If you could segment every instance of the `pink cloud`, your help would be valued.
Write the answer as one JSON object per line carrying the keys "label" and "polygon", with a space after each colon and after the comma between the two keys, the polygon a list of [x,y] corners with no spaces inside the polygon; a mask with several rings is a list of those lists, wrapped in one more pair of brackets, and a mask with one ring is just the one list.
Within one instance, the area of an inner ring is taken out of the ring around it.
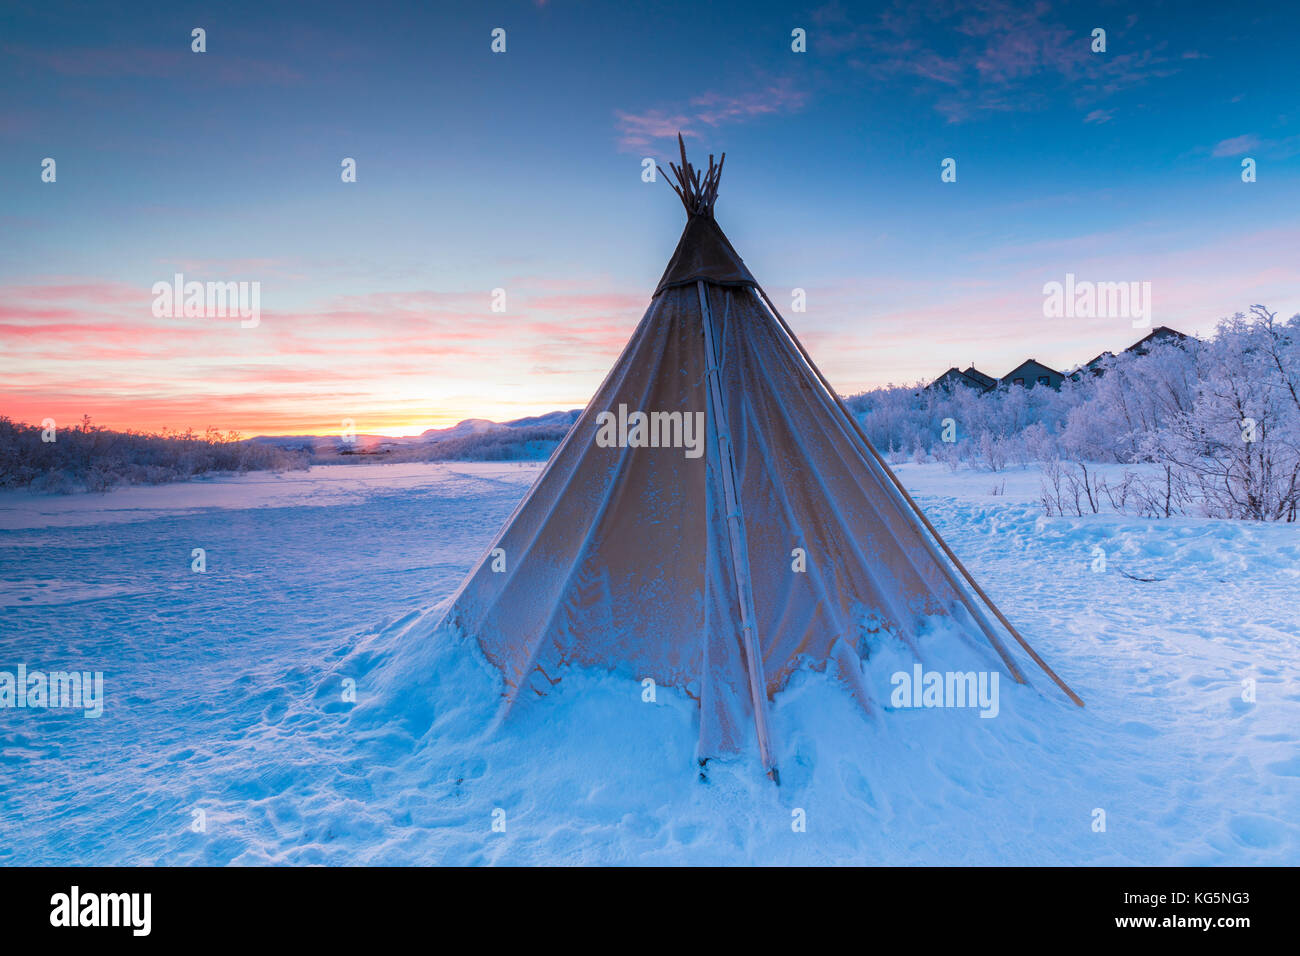
{"label": "pink cloud", "polygon": [[639,294],[605,293],[591,293],[587,294],[564,294],[530,297],[526,299],[527,308],[568,314],[576,312],[625,313],[634,313],[638,315],[645,310],[648,304],[647,296]]}
{"label": "pink cloud", "polygon": [[1239,136],[1222,140],[1214,146],[1211,153],[1213,157],[1219,158],[1239,155],[1256,148],[1261,145],[1259,137],[1254,134],[1246,134]]}
{"label": "pink cloud", "polygon": [[673,138],[680,133],[684,138],[698,135],[691,127],[694,118],[682,113],[670,114],[664,111],[652,109],[638,114],[616,111],[620,135],[618,143],[621,148],[630,149],[639,149],[649,147],[652,142],[656,140]]}
{"label": "pink cloud", "polygon": [[[973,5],[913,3],[909,0],[894,0],[893,4],[869,19],[856,23],[838,3],[820,9],[813,19],[826,27],[818,49],[845,56],[852,67],[866,72],[879,82],[909,82],[915,92],[930,98],[934,109],[954,124],[985,113],[1035,110],[1048,106],[1051,81],[1082,107],[1120,91],[1178,71],[1156,45],[1137,52],[1092,53],[1090,32],[1056,20],[1049,3],[1018,4],[1005,0],[987,0]],[[937,38],[947,36],[941,50],[932,48]]]}
{"label": "pink cloud", "polygon": [[714,92],[701,95],[693,98],[690,105],[698,111],[696,115],[699,121],[714,127],[731,122],[741,122],[760,116],[791,112],[801,109],[807,101],[807,94],[793,88],[787,83],[774,83],[762,89],[737,96],[724,95]]}
{"label": "pink cloud", "polygon": [[685,138],[700,136],[700,126],[716,128],[724,125],[749,121],[759,117],[795,112],[806,104],[808,95],[786,81],[775,81],[757,89],[738,94],[707,92],[691,98],[686,109],[677,110],[651,109],[636,113],[616,111],[619,148],[628,150],[649,148],[659,140],[675,140],[679,133]]}

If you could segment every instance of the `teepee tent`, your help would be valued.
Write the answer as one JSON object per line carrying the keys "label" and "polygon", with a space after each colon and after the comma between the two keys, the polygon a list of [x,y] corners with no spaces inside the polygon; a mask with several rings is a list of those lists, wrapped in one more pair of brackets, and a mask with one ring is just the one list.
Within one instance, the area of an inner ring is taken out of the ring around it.
{"label": "teepee tent", "polygon": [[916,649],[923,618],[964,609],[1019,683],[1025,680],[989,617],[990,612],[1074,702],[1083,704],[1031,649],[968,573],[870,443],[730,244],[712,215],[723,164],[710,161],[703,176],[687,162],[682,145],[682,166],[671,165],[688,218],[682,237],[630,342],[547,466],[454,598],[448,617],[503,674],[508,704],[546,692],[568,664],[604,669],[681,688],[700,704],[700,758],[738,750],[753,726],[764,768],[775,777],[774,751],[767,719],[768,702],[799,666],[834,666],[852,682],[869,631],[885,630]]}

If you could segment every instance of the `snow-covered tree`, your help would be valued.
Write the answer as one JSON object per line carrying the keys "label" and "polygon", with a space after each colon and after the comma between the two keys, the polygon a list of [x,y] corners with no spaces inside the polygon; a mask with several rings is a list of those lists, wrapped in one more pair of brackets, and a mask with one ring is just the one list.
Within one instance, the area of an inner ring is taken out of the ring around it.
{"label": "snow-covered tree", "polygon": [[1215,338],[1199,349],[1192,405],[1162,421],[1143,447],[1148,454],[1171,465],[1180,478],[1193,486],[1205,515],[1260,520],[1295,520],[1300,492],[1300,314],[1282,324],[1263,306],[1253,306],[1250,315],[1237,314],[1220,322]]}

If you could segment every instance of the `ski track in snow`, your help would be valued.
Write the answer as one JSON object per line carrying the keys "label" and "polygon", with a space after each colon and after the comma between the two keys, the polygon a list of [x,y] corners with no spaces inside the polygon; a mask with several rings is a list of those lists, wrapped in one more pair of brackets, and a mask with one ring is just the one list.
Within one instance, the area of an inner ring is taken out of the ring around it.
{"label": "ski track in snow", "polygon": [[[1089,704],[1076,709],[1022,655],[1032,689],[1002,681],[999,716],[982,720],[974,709],[884,710],[866,716],[828,675],[801,671],[772,706],[772,724],[783,784],[773,787],[752,752],[712,762],[698,779],[694,704],[666,687],[647,705],[634,675],[569,672],[553,692],[494,727],[499,683],[471,646],[433,628],[438,612],[539,472],[535,463],[338,466],[68,497],[0,492],[0,668],[103,670],[107,703],[99,720],[71,712],[0,709],[0,864],[858,863],[863,864],[1300,864],[1300,536],[1295,528],[1197,519],[1147,520],[1113,515],[1047,519],[1038,507],[1036,470],[993,475],[906,464],[897,470],[968,567],[1042,655]],[[940,626],[923,648],[930,669],[991,668],[989,652]],[[912,667],[900,648],[884,644],[865,666],[877,700],[887,702],[891,672]],[[194,547],[207,549],[207,573],[190,571]],[[357,704],[342,701],[343,679],[357,681]],[[1242,701],[1242,679],[1255,679],[1257,702]],[[1107,571],[1092,572],[1094,547],[1106,551]],[[806,812],[807,832],[792,832],[793,810]],[[1093,809],[1106,811],[1106,832],[1093,832]],[[505,833],[491,831],[496,809],[505,811]],[[207,832],[190,830],[201,808]]]}

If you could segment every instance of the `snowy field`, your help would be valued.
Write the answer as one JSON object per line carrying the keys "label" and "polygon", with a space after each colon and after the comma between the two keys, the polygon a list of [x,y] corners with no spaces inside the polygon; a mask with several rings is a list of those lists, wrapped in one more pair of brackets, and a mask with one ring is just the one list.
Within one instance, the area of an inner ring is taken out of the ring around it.
{"label": "snowy field", "polygon": [[[1300,864],[1300,534],[1295,526],[1115,516],[1043,518],[1037,470],[989,474],[905,463],[898,472],[967,565],[1033,644],[1089,704],[1080,711],[1028,666],[1032,688],[1002,682],[998,717],[984,720],[972,709],[887,710],[867,717],[826,674],[801,673],[772,706],[781,787],[763,777],[753,752],[709,764],[707,782],[697,775],[692,702],[663,687],[652,705],[632,678],[571,672],[552,695],[493,727],[499,685],[470,647],[434,630],[439,609],[539,471],[539,464],[451,463],[328,467],[76,496],[0,493],[0,669],[104,671],[105,713],[96,720],[71,711],[0,709],[0,864],[474,864],[479,863]],[[887,652],[868,664],[868,678],[884,700],[891,672],[911,663]],[[952,664],[988,667],[986,651],[954,640]],[[206,574],[191,571],[192,548],[206,549]],[[805,812],[806,833],[791,830],[793,810]],[[356,681],[356,704],[342,700],[347,680]],[[1106,570],[1093,571],[1098,546],[1106,553]]]}

